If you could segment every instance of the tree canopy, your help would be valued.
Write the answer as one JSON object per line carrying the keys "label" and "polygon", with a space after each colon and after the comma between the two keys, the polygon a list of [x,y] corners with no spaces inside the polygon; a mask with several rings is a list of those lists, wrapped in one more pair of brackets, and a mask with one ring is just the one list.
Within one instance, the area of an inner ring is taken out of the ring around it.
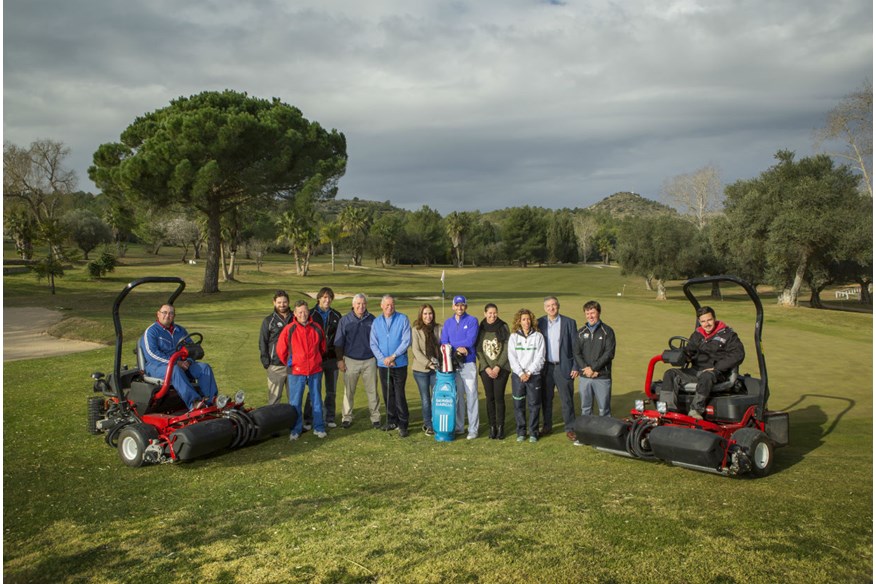
{"label": "tree canopy", "polygon": [[121,134],[120,142],[103,144],[95,152],[88,176],[106,192],[114,192],[153,206],[166,206],[177,203],[192,207],[207,218],[207,248],[203,292],[218,292],[218,281],[222,214],[246,203],[280,197],[292,197],[305,188],[333,197],[337,182],[345,172],[347,158],[345,136],[335,130],[328,132],[317,123],[308,121],[298,109],[280,101],[255,98],[240,92],[226,90],[221,92],[206,92],[174,100],[166,107],[139,117]]}
{"label": "tree canopy", "polygon": [[[749,278],[773,284],[779,292],[779,304],[796,307],[801,286],[819,258],[838,258],[848,246],[845,239],[860,231],[856,226],[861,214],[861,194],[857,188],[859,179],[846,165],[836,167],[828,155],[819,155],[795,161],[793,152],[782,150],[776,154],[777,163],[755,179],[738,181],[726,188],[725,212],[727,219],[723,236],[729,243],[723,246],[731,267],[754,273],[748,274]],[[868,245],[872,246],[872,234]]]}

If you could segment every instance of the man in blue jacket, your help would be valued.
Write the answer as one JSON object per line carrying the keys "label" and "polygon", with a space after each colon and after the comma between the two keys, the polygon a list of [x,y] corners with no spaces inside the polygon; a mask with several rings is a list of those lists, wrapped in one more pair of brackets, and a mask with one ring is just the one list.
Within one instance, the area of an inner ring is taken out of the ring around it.
{"label": "man in blue jacket", "polygon": [[[461,434],[463,430],[465,412],[467,411],[469,423],[467,439],[477,439],[479,422],[476,356],[476,346],[479,324],[477,318],[467,313],[467,302],[464,296],[458,295],[453,298],[453,309],[455,314],[446,321],[443,326],[440,341],[442,345],[450,343],[460,362],[459,367],[456,373],[457,399],[457,406],[455,426],[457,433]],[[463,391],[465,398],[465,411],[463,407]]]}
{"label": "man in blue jacket", "polygon": [[389,431],[398,428],[400,438],[408,437],[409,412],[405,394],[405,384],[407,376],[407,351],[411,343],[411,329],[408,317],[395,311],[395,298],[390,295],[385,295],[381,302],[382,315],[375,318],[371,328],[370,347],[376,359],[378,375],[382,388],[387,411],[387,422],[383,429]]}
{"label": "man in blue jacket", "polygon": [[559,315],[559,300],[554,296],[549,296],[544,299],[544,307],[546,315],[538,319],[538,329],[545,338],[546,354],[545,367],[541,375],[544,381],[542,388],[542,404],[543,426],[539,435],[549,435],[552,430],[552,414],[554,386],[556,388],[561,400],[561,409],[567,438],[574,441],[576,437],[574,430],[575,415],[574,402],[574,380],[579,376],[574,357],[574,350],[577,338],[577,325],[576,320]]}
{"label": "man in blue jacket", "polygon": [[[145,362],[146,375],[164,380],[171,355],[177,351],[177,344],[188,335],[186,329],[174,323],[175,311],[174,306],[165,304],[160,307],[156,314],[156,322],[147,328],[141,340],[141,349]],[[213,372],[209,364],[189,360],[176,360],[171,376],[171,384],[190,410],[212,404],[218,392]],[[200,392],[193,387],[189,377],[198,381]]]}

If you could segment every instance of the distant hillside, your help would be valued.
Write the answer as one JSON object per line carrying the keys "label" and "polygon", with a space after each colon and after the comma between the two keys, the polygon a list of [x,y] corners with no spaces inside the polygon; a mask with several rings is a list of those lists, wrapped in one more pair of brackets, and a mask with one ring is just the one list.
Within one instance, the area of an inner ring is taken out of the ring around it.
{"label": "distant hillside", "polygon": [[598,213],[607,213],[615,219],[637,216],[647,216],[677,214],[676,210],[664,204],[645,198],[638,194],[629,192],[618,192],[586,208],[586,211]]}

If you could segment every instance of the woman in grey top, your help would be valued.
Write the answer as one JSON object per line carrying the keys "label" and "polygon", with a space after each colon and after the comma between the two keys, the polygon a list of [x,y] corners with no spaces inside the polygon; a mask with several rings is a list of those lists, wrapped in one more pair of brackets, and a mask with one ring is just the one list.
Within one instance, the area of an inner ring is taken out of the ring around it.
{"label": "woman in grey top", "polygon": [[498,308],[494,303],[489,303],[485,306],[484,317],[480,324],[478,337],[476,345],[479,374],[485,390],[487,405],[487,410],[490,426],[490,439],[504,439],[505,404],[504,399],[505,391],[510,372],[508,357],[508,340],[510,336],[508,325],[498,317]]}
{"label": "woman in grey top", "polygon": [[435,322],[435,315],[434,308],[429,304],[422,305],[412,328],[411,350],[413,375],[421,397],[423,420],[423,430],[428,435],[434,435],[432,423],[431,402],[431,390],[434,386],[436,381],[436,366],[440,351],[440,340],[442,325]]}

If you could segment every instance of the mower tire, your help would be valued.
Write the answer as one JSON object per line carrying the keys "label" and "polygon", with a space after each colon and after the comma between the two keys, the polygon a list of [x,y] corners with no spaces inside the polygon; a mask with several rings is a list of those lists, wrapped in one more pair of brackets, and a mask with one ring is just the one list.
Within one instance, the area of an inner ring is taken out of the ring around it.
{"label": "mower tire", "polygon": [[768,475],[771,471],[774,460],[774,447],[772,442],[765,433],[755,428],[742,428],[733,433],[731,437],[744,451],[750,460],[751,464],[751,473],[756,477],[763,477]]}
{"label": "mower tire", "polygon": [[91,434],[95,435],[100,433],[97,427],[97,422],[103,419],[105,411],[105,402],[103,397],[94,396],[88,398],[87,409],[87,431]]}
{"label": "mower tire", "polygon": [[147,424],[140,423],[126,426],[122,429],[119,435],[117,448],[119,456],[124,463],[131,467],[141,467],[144,463],[144,453],[151,440],[158,438],[158,432],[154,427]]}

